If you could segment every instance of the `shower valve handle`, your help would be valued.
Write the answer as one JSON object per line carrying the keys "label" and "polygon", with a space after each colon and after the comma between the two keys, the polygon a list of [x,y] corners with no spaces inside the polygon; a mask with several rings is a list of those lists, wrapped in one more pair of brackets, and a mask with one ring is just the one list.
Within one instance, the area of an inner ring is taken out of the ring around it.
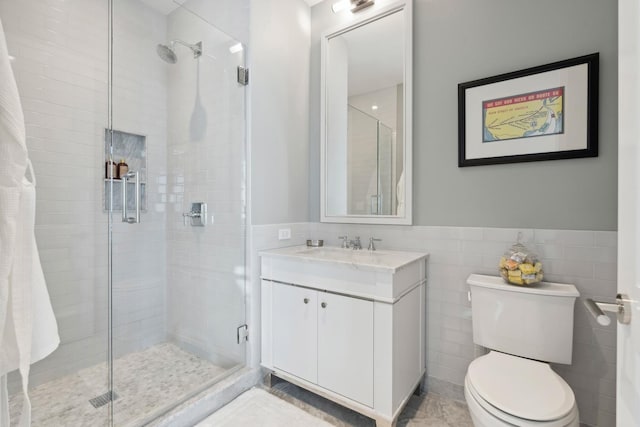
{"label": "shower valve handle", "polygon": [[187,226],[189,221],[192,226],[205,226],[207,219],[207,207],[206,203],[202,202],[196,202],[192,204],[191,211],[182,214],[183,218],[184,225]]}
{"label": "shower valve handle", "polygon": [[184,225],[186,226],[188,221],[187,218],[200,218],[202,215],[200,213],[196,212],[186,212],[182,214],[183,218]]}

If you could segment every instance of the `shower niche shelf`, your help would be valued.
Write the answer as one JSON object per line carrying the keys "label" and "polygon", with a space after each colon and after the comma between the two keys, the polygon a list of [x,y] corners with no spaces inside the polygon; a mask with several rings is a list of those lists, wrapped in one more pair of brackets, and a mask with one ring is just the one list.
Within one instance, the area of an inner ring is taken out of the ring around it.
{"label": "shower niche shelf", "polygon": [[[105,129],[105,149],[104,164],[110,158],[116,163],[123,159],[128,165],[130,171],[138,171],[140,175],[141,209],[143,212],[147,212],[147,185],[146,136],[114,130]],[[110,205],[110,200],[113,200],[113,211],[122,211],[122,181],[119,179],[103,177],[104,184],[103,201],[103,208],[105,212],[109,211]],[[127,182],[127,210],[135,210],[135,182]],[[109,191],[112,185],[113,194]]]}

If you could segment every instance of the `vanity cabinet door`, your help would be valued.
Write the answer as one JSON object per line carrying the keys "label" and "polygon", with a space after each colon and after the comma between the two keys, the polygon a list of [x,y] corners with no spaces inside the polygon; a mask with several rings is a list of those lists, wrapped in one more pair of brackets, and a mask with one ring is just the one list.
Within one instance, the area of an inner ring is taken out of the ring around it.
{"label": "vanity cabinet door", "polygon": [[318,292],[318,385],[373,408],[373,302],[360,299],[321,292]]}
{"label": "vanity cabinet door", "polygon": [[274,283],[272,294],[272,327],[273,363],[275,367],[313,383],[317,383],[317,346],[318,342],[317,329],[317,291],[283,284]]}

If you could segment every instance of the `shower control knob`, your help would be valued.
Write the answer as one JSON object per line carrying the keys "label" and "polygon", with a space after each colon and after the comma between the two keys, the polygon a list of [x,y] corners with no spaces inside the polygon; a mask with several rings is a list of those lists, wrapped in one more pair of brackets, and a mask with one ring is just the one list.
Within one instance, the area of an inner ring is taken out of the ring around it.
{"label": "shower control knob", "polygon": [[191,210],[182,214],[185,227],[189,222],[191,226],[207,226],[207,204],[203,202],[196,202],[191,204]]}
{"label": "shower control knob", "polygon": [[309,300],[308,298],[304,298],[304,304],[308,304]]}
{"label": "shower control knob", "polygon": [[322,308],[326,308],[327,307],[327,303],[326,302],[322,302],[321,305]]}

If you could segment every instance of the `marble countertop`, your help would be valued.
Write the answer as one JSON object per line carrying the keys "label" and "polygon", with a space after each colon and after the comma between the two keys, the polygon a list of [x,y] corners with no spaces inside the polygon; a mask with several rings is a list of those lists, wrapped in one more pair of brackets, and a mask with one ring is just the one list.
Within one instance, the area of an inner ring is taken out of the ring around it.
{"label": "marble countertop", "polygon": [[292,259],[298,259],[303,261],[351,265],[360,269],[389,272],[394,273],[405,266],[414,262],[428,257],[428,253],[400,251],[382,250],[370,251],[366,249],[358,250],[338,248],[339,247],[309,247],[301,245],[261,251],[258,254],[263,257],[276,257]]}

